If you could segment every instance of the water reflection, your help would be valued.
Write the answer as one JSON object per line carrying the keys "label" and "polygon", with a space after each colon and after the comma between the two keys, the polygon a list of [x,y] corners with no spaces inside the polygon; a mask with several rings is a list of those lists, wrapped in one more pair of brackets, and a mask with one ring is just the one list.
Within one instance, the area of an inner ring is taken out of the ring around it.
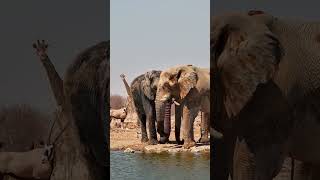
{"label": "water reflection", "polygon": [[210,160],[209,153],[193,154],[195,153],[178,153],[174,154],[164,153],[156,154],[134,153],[134,154],[119,152],[111,152],[111,179],[114,180],[120,179],[123,180],[127,179],[138,180],[142,179],[151,180],[155,179],[178,180],[198,179],[205,180],[210,178]]}

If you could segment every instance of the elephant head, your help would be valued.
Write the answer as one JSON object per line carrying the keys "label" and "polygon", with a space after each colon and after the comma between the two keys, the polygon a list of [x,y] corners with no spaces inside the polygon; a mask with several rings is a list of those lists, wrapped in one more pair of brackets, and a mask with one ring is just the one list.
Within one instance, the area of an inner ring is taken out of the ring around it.
{"label": "elephant head", "polygon": [[[197,86],[198,76],[194,66],[188,65],[186,66],[182,66],[174,67],[162,72],[160,76],[158,87],[156,95],[156,103],[157,125],[157,129],[160,135],[160,142],[168,141],[167,140],[170,133],[170,118],[166,118],[165,116],[170,116],[170,110],[172,99],[179,101],[183,101],[192,89]],[[180,104],[176,102],[177,106]]]}
{"label": "elephant head", "polygon": [[[276,19],[272,16],[259,11],[251,11],[248,13],[240,13],[228,14],[211,18],[211,40],[210,44],[211,48],[211,61],[213,65],[214,78],[212,84],[216,92],[214,97],[221,96],[223,100],[223,104],[227,113],[228,117],[236,116],[250,99],[255,91],[258,85],[265,83],[271,79],[276,71],[278,65],[282,55],[282,49],[279,41],[276,35],[271,32],[270,28]],[[214,105],[211,107],[219,108],[219,105]]]}
{"label": "elephant head", "polygon": [[[233,166],[229,164],[232,160],[234,143],[233,133],[230,129],[237,116],[250,100],[259,85],[269,82],[274,76],[277,70],[283,51],[279,39],[271,30],[273,23],[278,20],[272,16],[261,11],[251,11],[248,13],[232,13],[219,16],[211,17],[210,43],[211,75],[211,89],[213,89],[211,111],[213,116],[211,126],[222,132],[229,142],[224,141],[216,143],[216,150],[212,156],[214,158],[212,166],[213,170],[213,178],[221,177],[228,178],[228,174],[225,170]],[[225,119],[232,119],[233,121],[228,121]]]}
{"label": "elephant head", "polygon": [[194,68],[196,67],[189,65],[187,66],[183,66],[175,67],[171,68],[166,71],[164,71],[160,74],[160,78],[158,86],[157,94],[157,98],[156,100],[160,102],[165,102],[171,100],[174,98],[177,100],[183,100],[187,95],[190,91],[190,90],[196,86],[198,78],[197,73]]}
{"label": "elephant head", "polygon": [[151,70],[153,71],[149,71],[144,74],[144,78],[141,83],[141,86],[144,94],[147,98],[151,100],[155,100],[155,95],[156,93],[159,80],[159,76],[161,72],[159,71]]}

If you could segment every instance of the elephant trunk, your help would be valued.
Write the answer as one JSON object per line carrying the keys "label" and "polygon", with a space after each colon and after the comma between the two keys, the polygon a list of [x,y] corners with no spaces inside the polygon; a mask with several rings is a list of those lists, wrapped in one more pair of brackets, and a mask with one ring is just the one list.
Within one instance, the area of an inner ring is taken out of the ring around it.
{"label": "elephant trunk", "polygon": [[171,132],[167,129],[170,128],[170,125],[168,127],[168,124],[171,124],[170,121],[170,113],[168,117],[168,114],[169,112],[166,113],[166,110],[169,105],[171,105],[171,103],[166,101],[165,102],[161,101],[158,100],[158,96],[156,99],[156,111],[157,129],[158,134],[159,132],[160,138],[160,143],[165,143],[167,142],[169,137],[167,134],[169,132]]}
{"label": "elephant trunk", "polygon": [[171,130],[171,103],[165,103],[165,110],[164,125],[164,131],[165,135],[169,138]]}

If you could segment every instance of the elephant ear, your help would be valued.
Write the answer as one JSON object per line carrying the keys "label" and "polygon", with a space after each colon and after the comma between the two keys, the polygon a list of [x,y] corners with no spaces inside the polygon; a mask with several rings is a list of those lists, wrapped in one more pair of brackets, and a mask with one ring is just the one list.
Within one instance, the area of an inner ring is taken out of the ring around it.
{"label": "elephant ear", "polygon": [[181,99],[185,98],[190,91],[190,90],[196,86],[198,78],[197,73],[193,70],[189,70],[193,68],[188,68],[187,70],[182,68],[183,69],[178,70],[177,77],[180,90],[180,97]]}
{"label": "elephant ear", "polygon": [[211,38],[213,45],[216,70],[219,74],[220,80],[224,95],[224,103],[228,116],[231,117],[236,116],[251,98],[257,87],[261,83],[265,83],[273,77],[281,57],[281,47],[277,38],[269,29],[265,23],[262,23],[250,16],[242,17],[235,17],[235,16],[227,20],[225,19],[219,23],[216,22],[212,23],[216,25],[211,33]]}
{"label": "elephant ear", "polygon": [[152,81],[151,72],[146,72],[144,76],[144,80],[141,82],[141,86],[143,87],[141,87],[145,95],[148,99],[153,100],[155,99],[155,93],[152,92],[152,87],[151,83]]}
{"label": "elephant ear", "polygon": [[101,167],[104,171],[108,166],[108,151],[109,141],[107,136],[109,132],[108,123],[110,121],[109,114],[106,110],[109,106],[109,101],[105,101],[109,98],[109,89],[110,91],[109,83],[110,79],[109,76],[110,66],[109,68],[110,60],[110,41],[103,41],[84,50],[78,55],[72,64],[68,67],[64,83],[64,88],[67,98],[70,99],[72,114],[80,136],[80,140],[88,149],[88,158],[94,160],[97,166]]}

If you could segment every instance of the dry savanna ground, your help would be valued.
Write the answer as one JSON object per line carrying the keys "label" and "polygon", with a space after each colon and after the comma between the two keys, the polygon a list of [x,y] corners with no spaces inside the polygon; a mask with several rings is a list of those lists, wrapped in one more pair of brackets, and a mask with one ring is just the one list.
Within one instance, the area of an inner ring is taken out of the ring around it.
{"label": "dry savanna ground", "polygon": [[[141,135],[136,132],[140,131],[140,127],[137,126],[136,118],[132,114],[132,118],[128,117],[124,123],[124,129],[120,128],[120,120],[112,120],[110,137],[111,139],[111,150],[122,150],[131,149],[135,151],[156,152],[171,152],[192,151],[197,152],[202,151],[209,152],[210,149],[208,145],[201,144],[197,144],[197,147],[192,148],[188,150],[183,149],[181,145],[177,145],[175,141],[174,129],[175,125],[174,120],[174,116],[171,117],[172,121],[171,122],[171,126],[172,130],[169,138],[170,142],[167,144],[149,145],[140,142]],[[200,126],[201,118],[202,117],[198,116],[195,121],[194,126],[195,140],[197,141],[200,137]],[[181,136],[182,138],[182,131]],[[159,135],[158,138],[159,140]]]}

